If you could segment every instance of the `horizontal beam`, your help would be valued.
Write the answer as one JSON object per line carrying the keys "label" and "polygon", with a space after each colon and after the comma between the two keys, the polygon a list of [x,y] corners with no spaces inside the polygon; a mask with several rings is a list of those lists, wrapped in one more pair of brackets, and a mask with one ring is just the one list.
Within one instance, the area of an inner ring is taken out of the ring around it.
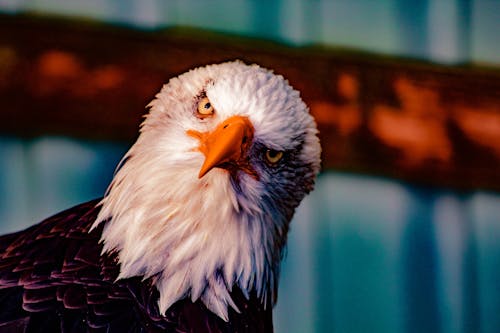
{"label": "horizontal beam", "polygon": [[25,137],[48,135],[64,135],[94,139],[134,141],[145,106],[168,79],[196,66],[236,59],[270,68],[283,75],[299,90],[318,122],[323,148],[323,168],[382,175],[429,185],[452,187],[467,190],[480,188],[500,190],[500,69],[472,66],[444,66],[421,61],[316,46],[299,48],[266,41],[192,29],[175,28],[158,31],[142,31],[91,22],[3,15],[0,22],[0,133]]}

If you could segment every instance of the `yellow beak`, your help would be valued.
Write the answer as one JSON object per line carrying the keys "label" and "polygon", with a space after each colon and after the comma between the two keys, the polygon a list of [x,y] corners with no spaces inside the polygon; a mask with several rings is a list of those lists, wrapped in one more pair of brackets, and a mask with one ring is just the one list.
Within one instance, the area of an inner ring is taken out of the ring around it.
{"label": "yellow beak", "polygon": [[187,134],[198,139],[200,143],[198,150],[202,152],[205,156],[205,160],[199,172],[199,178],[201,178],[215,167],[219,167],[230,170],[236,168],[241,169],[253,175],[255,173],[249,164],[247,153],[252,141],[254,130],[250,121],[247,117],[239,116],[232,116],[221,123],[211,132],[200,132],[193,130],[188,130]]}

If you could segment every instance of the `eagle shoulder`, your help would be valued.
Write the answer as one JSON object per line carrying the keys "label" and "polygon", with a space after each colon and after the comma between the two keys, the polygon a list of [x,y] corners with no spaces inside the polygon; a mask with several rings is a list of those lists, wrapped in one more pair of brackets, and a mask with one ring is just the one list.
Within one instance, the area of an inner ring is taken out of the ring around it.
{"label": "eagle shoulder", "polygon": [[94,331],[121,332],[267,332],[272,332],[272,306],[263,307],[256,295],[246,298],[238,288],[234,288],[231,294],[241,312],[230,311],[227,323],[208,310],[201,301],[192,302],[188,299],[178,301],[162,317],[158,308],[159,293],[154,284],[154,277],[144,280],[140,277],[116,280],[119,273],[119,265],[116,254],[102,254],[101,234],[103,225],[89,231],[100,210],[97,199],[68,209],[25,230],[0,237],[0,331],[21,332],[25,331],[80,332]]}

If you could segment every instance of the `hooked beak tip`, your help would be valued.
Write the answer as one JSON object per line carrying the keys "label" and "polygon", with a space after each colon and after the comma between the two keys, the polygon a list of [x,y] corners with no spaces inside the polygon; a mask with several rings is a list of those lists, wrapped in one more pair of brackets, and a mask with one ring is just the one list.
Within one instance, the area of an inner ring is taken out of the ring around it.
{"label": "hooked beak tip", "polygon": [[199,179],[203,178],[208,172],[211,169],[209,168],[202,168],[199,173],[198,176]]}
{"label": "hooked beak tip", "polygon": [[217,126],[213,132],[201,133],[194,131],[188,131],[188,135],[197,138],[200,142],[199,150],[205,155],[205,160],[199,172],[198,177],[200,179],[206,175],[212,169],[228,162],[232,162],[236,164],[241,163],[241,159],[246,153],[253,136],[253,127],[248,118],[240,116],[234,116],[227,119]]}

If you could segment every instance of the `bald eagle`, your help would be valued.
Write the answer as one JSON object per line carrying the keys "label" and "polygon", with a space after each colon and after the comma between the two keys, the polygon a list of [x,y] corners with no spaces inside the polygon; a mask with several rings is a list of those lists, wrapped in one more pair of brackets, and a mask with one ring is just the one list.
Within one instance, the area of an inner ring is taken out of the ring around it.
{"label": "bald eagle", "polygon": [[149,112],[141,126],[139,138],[122,159],[103,198],[81,204],[47,219],[25,230],[0,237],[0,332],[272,332],[272,307],[276,301],[279,270],[291,218],[304,196],[312,190],[320,165],[320,146],[315,123],[299,94],[283,77],[258,66],[236,61],[197,68],[170,80],[149,105]]}

